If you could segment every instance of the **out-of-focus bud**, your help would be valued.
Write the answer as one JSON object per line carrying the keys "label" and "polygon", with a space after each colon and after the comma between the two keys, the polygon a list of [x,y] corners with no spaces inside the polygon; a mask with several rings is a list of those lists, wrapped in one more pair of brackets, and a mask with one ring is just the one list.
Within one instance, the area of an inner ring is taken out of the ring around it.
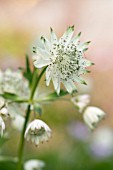
{"label": "out-of-focus bud", "polygon": [[83,112],[83,111],[86,107],[86,105],[87,107],[90,102],[90,95],[86,94],[82,94],[84,95],[79,95],[75,97],[71,98],[72,103],[75,105],[80,113]]}
{"label": "out-of-focus bud", "polygon": [[27,170],[42,170],[43,167],[45,167],[45,163],[43,161],[34,159],[32,159],[27,161],[26,161],[24,165],[24,169]]}
{"label": "out-of-focus bud", "polygon": [[4,107],[0,110],[0,114],[2,117],[6,117],[6,119],[9,115],[10,117],[10,115],[7,108],[5,107]]}
{"label": "out-of-focus bud", "polygon": [[83,114],[83,117],[85,122],[91,130],[95,129],[98,124],[105,116],[105,112],[99,108],[97,107],[89,106],[91,107],[87,107]]}

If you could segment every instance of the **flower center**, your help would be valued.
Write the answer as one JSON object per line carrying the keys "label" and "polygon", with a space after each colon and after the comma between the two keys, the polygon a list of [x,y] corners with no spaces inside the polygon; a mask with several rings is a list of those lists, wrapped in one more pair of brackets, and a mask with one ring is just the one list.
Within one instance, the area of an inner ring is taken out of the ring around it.
{"label": "flower center", "polygon": [[79,61],[82,57],[83,56],[82,52],[77,50],[76,46],[73,43],[69,44],[65,49],[65,46],[61,44],[60,44],[54,47],[58,47],[54,49],[55,51],[55,57],[56,55],[55,61],[52,61],[52,63],[56,65],[57,68],[60,72],[60,76],[61,80],[65,80],[65,81],[69,79],[72,79],[74,74],[78,75],[77,74],[80,67],[79,65]]}
{"label": "flower center", "polygon": [[35,128],[34,130],[30,130],[30,134],[32,135],[36,135],[40,136],[44,134],[45,133],[45,129],[42,127],[39,129]]}

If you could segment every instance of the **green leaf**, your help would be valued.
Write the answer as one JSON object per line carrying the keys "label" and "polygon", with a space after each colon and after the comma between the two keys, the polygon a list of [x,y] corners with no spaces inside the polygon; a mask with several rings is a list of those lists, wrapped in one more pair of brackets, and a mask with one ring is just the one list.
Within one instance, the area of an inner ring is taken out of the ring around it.
{"label": "green leaf", "polygon": [[16,94],[5,92],[4,94],[0,94],[0,96],[1,96],[6,99],[8,99],[14,101],[18,99],[19,98]]}
{"label": "green leaf", "polygon": [[55,100],[68,94],[69,94],[67,91],[61,90],[59,95],[55,92],[49,94],[42,99],[48,101]]}
{"label": "green leaf", "polygon": [[30,67],[30,63],[28,55],[26,55],[26,68],[23,74],[25,78],[29,81],[29,85],[31,85],[32,79],[32,75],[33,75]]}

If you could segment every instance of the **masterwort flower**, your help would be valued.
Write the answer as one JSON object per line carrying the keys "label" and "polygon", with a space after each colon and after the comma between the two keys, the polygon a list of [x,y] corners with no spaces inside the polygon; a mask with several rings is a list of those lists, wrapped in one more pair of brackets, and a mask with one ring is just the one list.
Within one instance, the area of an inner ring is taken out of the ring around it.
{"label": "masterwort flower", "polygon": [[5,124],[1,116],[0,117],[0,135],[3,136],[3,132],[5,129]]}
{"label": "masterwort flower", "polygon": [[42,170],[43,167],[45,167],[45,163],[44,162],[40,160],[32,159],[33,160],[29,160],[25,162],[24,166],[24,170]]}
{"label": "masterwort flower", "polygon": [[25,132],[25,137],[28,141],[30,140],[36,144],[34,145],[37,145],[41,142],[45,141],[49,141],[48,140],[51,136],[51,130],[47,124],[41,120],[37,119],[36,119],[30,123],[27,128]]}
{"label": "masterwort flower", "polygon": [[40,68],[47,66],[46,73],[46,85],[48,86],[50,82],[51,78],[52,79],[54,87],[58,95],[60,92],[60,83],[63,83],[68,92],[71,93],[77,90],[75,85],[74,82],[79,82],[82,84],[86,84],[84,80],[79,76],[88,72],[90,72],[85,68],[94,64],[90,61],[84,58],[84,53],[88,48],[90,41],[84,43],[80,43],[79,40],[81,34],[80,32],[77,36],[73,37],[74,30],[74,26],[69,26],[65,32],[59,40],[58,39],[56,35],[51,28],[51,37],[50,42],[47,38],[41,37],[41,42],[42,42],[41,46],[37,45],[33,47],[33,54],[34,52],[33,58],[33,62],[35,67]]}
{"label": "masterwort flower", "polygon": [[1,92],[0,92],[1,94],[5,92],[11,93],[15,94],[19,96],[25,96],[27,95],[28,97],[28,85],[27,80],[26,82],[23,78],[22,72],[20,70],[14,71],[10,69],[6,69],[3,73],[1,70],[0,75],[1,73],[0,84]]}
{"label": "masterwort flower", "polygon": [[105,112],[99,108],[97,107],[89,106],[89,108],[88,106],[84,112],[83,117],[85,122],[89,127],[92,131],[93,130],[95,129],[97,125],[100,121],[101,120],[105,117]]}
{"label": "masterwort flower", "polygon": [[83,112],[83,111],[90,102],[90,95],[86,94],[82,94],[84,95],[78,95],[74,97],[71,98],[72,103],[75,105],[80,113]]}

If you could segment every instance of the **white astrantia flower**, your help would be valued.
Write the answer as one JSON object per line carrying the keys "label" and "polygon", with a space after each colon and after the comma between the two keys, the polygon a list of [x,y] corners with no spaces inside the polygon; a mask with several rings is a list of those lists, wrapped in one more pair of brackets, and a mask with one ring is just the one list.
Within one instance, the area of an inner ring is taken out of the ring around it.
{"label": "white astrantia flower", "polygon": [[88,107],[87,107],[83,114],[83,118],[85,122],[89,127],[91,130],[94,130],[99,122],[105,117],[105,112],[99,108],[97,107],[90,106]]}
{"label": "white astrantia flower", "polygon": [[[4,71],[0,71],[0,94],[3,95],[5,93],[10,93],[14,94],[18,96],[22,99],[23,98],[25,99],[29,97],[29,93],[30,93],[29,89],[29,85],[27,80],[25,79],[24,78],[21,71],[19,70],[15,70],[7,69]],[[24,113],[27,107],[27,104],[25,103],[16,103],[12,102],[14,103],[8,102],[11,100],[9,99],[5,99],[0,97],[0,115],[4,116],[8,116],[10,112],[10,116],[13,117],[14,117],[15,113],[22,114],[20,113]]]}
{"label": "white astrantia flower", "polygon": [[13,93],[20,96],[24,96],[28,95],[28,85],[27,81],[24,81],[22,74],[22,72],[20,70],[14,71],[10,69],[8,69],[3,72],[2,73],[2,77],[0,83],[1,89],[3,94],[4,92]]}
{"label": "white astrantia flower", "polygon": [[41,46],[37,45],[33,47],[33,54],[34,52],[33,58],[33,62],[35,67],[40,68],[47,66],[46,73],[46,85],[48,86],[50,82],[51,78],[52,79],[54,87],[58,95],[60,92],[60,83],[63,83],[68,92],[71,93],[76,90],[76,86],[75,86],[74,82],[79,82],[82,84],[86,84],[84,80],[80,77],[83,74],[87,73],[86,67],[93,65],[94,64],[90,61],[84,58],[84,51],[86,51],[90,42],[80,43],[79,44],[79,39],[81,34],[80,32],[77,36],[73,37],[74,30],[74,26],[72,26],[67,28],[67,29],[63,35],[58,41],[58,39],[56,35],[51,28],[51,37],[50,42],[47,38],[41,37]]}
{"label": "white astrantia flower", "polygon": [[86,105],[87,107],[90,102],[90,95],[86,94],[82,94],[84,95],[79,95],[71,98],[72,103],[77,107],[79,112],[82,113],[83,111],[86,107]]}
{"label": "white astrantia flower", "polygon": [[33,120],[35,121],[30,122],[30,123],[27,128],[25,132],[25,137],[28,141],[30,140],[35,143],[36,147],[40,142],[48,141],[48,140],[51,136],[51,130],[47,124],[41,120],[37,119]]}
{"label": "white astrantia flower", "polygon": [[1,116],[0,117],[0,135],[3,136],[3,132],[5,129],[5,124]]}
{"label": "white astrantia flower", "polygon": [[35,159],[31,159],[31,160],[26,161],[24,165],[24,170],[42,170],[43,167],[45,167],[45,163],[43,161]]}

